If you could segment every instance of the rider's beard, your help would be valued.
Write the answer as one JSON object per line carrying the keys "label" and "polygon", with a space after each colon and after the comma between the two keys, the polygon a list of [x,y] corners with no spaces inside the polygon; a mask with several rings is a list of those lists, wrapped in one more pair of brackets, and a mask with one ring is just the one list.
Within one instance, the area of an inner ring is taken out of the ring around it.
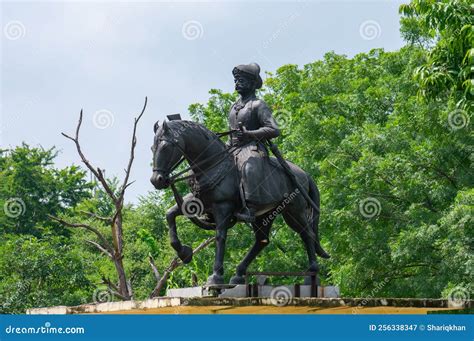
{"label": "rider's beard", "polygon": [[249,85],[245,86],[246,85],[242,85],[236,84],[235,89],[239,95],[244,96],[249,94],[255,91],[253,87]]}

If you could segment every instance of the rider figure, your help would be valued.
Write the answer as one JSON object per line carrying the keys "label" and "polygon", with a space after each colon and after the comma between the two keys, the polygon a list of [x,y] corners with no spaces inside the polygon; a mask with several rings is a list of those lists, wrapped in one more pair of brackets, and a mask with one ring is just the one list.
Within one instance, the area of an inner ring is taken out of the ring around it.
{"label": "rider figure", "polygon": [[231,135],[230,144],[237,147],[234,153],[240,176],[240,186],[242,202],[242,211],[235,213],[238,219],[248,222],[253,222],[255,218],[254,206],[262,202],[265,197],[265,186],[262,186],[268,165],[268,152],[263,142],[268,139],[274,138],[280,135],[277,124],[273,118],[271,110],[263,100],[257,98],[255,93],[262,85],[262,79],[260,75],[260,68],[258,64],[254,63],[246,65],[237,65],[232,72],[234,77],[235,89],[240,96],[231,109],[229,115],[229,125],[231,130],[238,130]]}

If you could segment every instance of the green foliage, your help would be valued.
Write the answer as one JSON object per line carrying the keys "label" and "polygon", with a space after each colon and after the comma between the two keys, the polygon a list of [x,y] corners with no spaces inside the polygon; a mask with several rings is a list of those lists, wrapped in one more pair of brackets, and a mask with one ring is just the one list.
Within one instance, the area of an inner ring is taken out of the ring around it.
{"label": "green foliage", "polygon": [[404,36],[411,41],[425,37],[435,38],[435,45],[428,53],[426,62],[417,69],[415,73],[422,86],[421,95],[440,100],[446,98],[446,93],[454,99],[458,107],[471,112],[473,107],[474,85],[474,8],[471,0],[445,0],[441,1],[425,0],[413,0],[410,4],[400,5],[400,12],[405,16],[402,20],[402,33],[405,32]]}
{"label": "green foliage", "polygon": [[78,166],[71,166],[61,169],[53,168],[53,161],[56,155],[55,149],[32,148],[25,143],[9,151],[0,149],[0,206],[3,210],[0,215],[0,233],[12,233],[31,234],[37,236],[47,233],[64,234],[64,229],[57,224],[50,221],[47,214],[56,215],[66,212],[72,207],[89,196],[91,187],[85,179],[85,173]]}
{"label": "green foliage", "polygon": [[49,305],[70,304],[78,304],[84,302],[84,297],[93,297],[89,292],[92,286],[88,277],[87,263],[83,253],[71,243],[69,231],[49,219],[47,215],[58,215],[70,213],[77,204],[89,197],[92,186],[85,179],[85,173],[76,165],[57,170],[53,163],[57,152],[53,149],[34,148],[23,144],[9,151],[5,150],[0,151],[0,292],[1,312],[8,313],[24,312],[26,308]]}
{"label": "green foliage", "polygon": [[85,298],[92,297],[92,285],[86,276],[88,272],[87,263],[83,260],[81,251],[67,244],[63,237],[50,237],[40,240],[33,236],[21,235],[3,235],[0,250],[0,300],[0,313],[24,313],[26,308],[56,305],[76,305],[87,302]]}

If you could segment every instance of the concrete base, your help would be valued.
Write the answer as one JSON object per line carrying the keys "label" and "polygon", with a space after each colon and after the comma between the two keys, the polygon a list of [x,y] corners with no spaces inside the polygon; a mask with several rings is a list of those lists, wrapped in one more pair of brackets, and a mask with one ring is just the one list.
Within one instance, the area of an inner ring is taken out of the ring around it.
{"label": "concrete base", "polygon": [[453,309],[448,300],[442,299],[389,298],[292,298],[285,302],[286,306],[281,306],[281,302],[270,297],[262,298],[235,298],[213,297],[161,297],[140,301],[129,301],[109,302],[94,304],[86,304],[78,306],[62,306],[28,309],[27,314],[149,314],[211,314],[222,313],[251,314],[267,314],[271,313],[282,314],[313,314],[317,313],[330,314],[424,314],[431,312],[442,313],[471,308],[473,301],[469,300]]}
{"label": "concrete base", "polygon": [[92,304],[87,304],[76,306],[61,306],[42,308],[27,309],[26,314],[78,314],[101,313],[107,313],[119,311],[127,311],[156,309],[161,308],[179,306],[183,304],[183,300],[179,298],[162,297],[164,298],[149,299],[142,301],[134,301],[132,300],[128,301],[108,302]]}
{"label": "concrete base", "polygon": [[[165,292],[167,297],[182,297],[186,298],[193,297],[211,297],[234,298],[243,298],[247,297],[247,285],[236,285],[232,287],[227,286],[220,288],[216,287],[212,288],[200,286],[174,289],[169,289]],[[280,292],[292,297],[296,297],[295,292],[295,286],[286,286],[258,285],[258,297],[272,297],[276,295]],[[339,298],[339,287],[333,286],[318,286],[318,297],[325,298]],[[311,287],[308,285],[301,285],[299,297],[311,297]]]}

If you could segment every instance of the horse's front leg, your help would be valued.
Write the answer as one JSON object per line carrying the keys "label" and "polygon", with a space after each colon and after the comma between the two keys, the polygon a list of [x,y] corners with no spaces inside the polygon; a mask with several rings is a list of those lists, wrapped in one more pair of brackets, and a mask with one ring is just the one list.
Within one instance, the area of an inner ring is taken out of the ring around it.
{"label": "horse's front leg", "polygon": [[176,252],[179,258],[186,264],[191,262],[193,254],[192,248],[186,245],[182,245],[177,233],[176,220],[177,216],[183,215],[181,208],[177,205],[175,205],[169,209],[166,215],[166,219],[169,227],[169,233],[170,241],[171,245]]}
{"label": "horse's front leg", "polygon": [[227,235],[227,231],[231,226],[231,221],[233,214],[233,210],[234,206],[232,203],[224,202],[213,204],[213,214],[215,219],[216,227],[216,249],[215,260],[213,269],[213,273],[208,279],[207,284],[224,284],[224,264],[225,246]]}

